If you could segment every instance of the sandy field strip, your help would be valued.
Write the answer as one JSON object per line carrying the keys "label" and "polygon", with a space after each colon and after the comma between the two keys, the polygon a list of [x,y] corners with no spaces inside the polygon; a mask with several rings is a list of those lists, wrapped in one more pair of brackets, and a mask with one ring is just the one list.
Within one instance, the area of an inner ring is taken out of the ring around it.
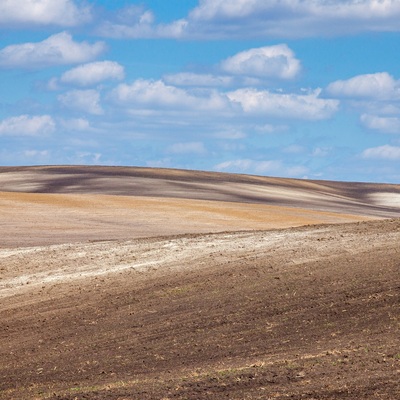
{"label": "sandy field strip", "polygon": [[298,208],[233,202],[128,196],[95,195],[85,194],[48,194],[0,192],[0,217],[4,234],[0,238],[0,247],[28,246],[94,240],[123,239],[189,233],[201,233],[226,231],[271,229],[323,223],[342,223],[371,219],[371,217]]}

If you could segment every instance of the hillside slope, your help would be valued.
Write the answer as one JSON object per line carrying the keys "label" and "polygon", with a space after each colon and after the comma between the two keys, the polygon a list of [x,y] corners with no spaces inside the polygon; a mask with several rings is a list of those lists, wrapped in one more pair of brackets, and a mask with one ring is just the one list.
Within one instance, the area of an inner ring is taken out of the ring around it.
{"label": "hillside slope", "polygon": [[92,240],[124,239],[176,234],[283,228],[305,225],[351,222],[370,219],[395,217],[400,215],[400,185],[392,185],[311,181],[189,171],[118,167],[34,167],[4,168],[0,169],[0,215],[3,227],[8,234],[0,237],[0,247],[41,245]]}
{"label": "hillside slope", "polygon": [[35,193],[105,194],[114,195],[162,197],[264,204],[307,208],[344,213],[390,217],[396,216],[400,209],[400,185],[305,180],[197,171],[128,167],[68,166],[49,166],[47,167],[0,167],[0,191],[13,191]]}
{"label": "hillside slope", "polygon": [[0,250],[0,268],[3,273],[0,313],[0,399],[91,399],[95,400],[150,399],[392,399],[400,397],[400,324],[399,219],[352,224],[294,228],[286,230],[200,235],[38,247],[27,249]]}
{"label": "hillside slope", "polygon": [[400,398],[400,226],[399,185],[391,185],[309,181],[187,171],[110,167],[25,167],[0,169],[0,400],[64,400],[279,399],[371,400]]}

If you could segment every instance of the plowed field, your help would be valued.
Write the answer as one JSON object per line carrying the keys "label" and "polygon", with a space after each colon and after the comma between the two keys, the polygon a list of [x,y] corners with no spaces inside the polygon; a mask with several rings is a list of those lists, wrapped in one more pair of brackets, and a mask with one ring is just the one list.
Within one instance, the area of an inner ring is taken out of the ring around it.
{"label": "plowed field", "polygon": [[[400,223],[397,203],[399,186],[359,184],[355,190],[352,184],[276,181],[253,177],[193,175],[183,196],[162,195],[162,188],[176,186],[188,172],[166,171],[163,179],[160,171],[140,171],[144,176],[136,193],[115,192],[125,178],[127,188],[135,186],[134,170],[114,170],[115,182],[102,168],[86,171],[86,185],[81,172],[64,167],[63,176],[68,172],[68,180],[61,183],[53,169],[0,170],[0,219],[2,223],[0,248],[0,399],[288,399],[400,399]],[[216,178],[224,189],[200,197],[193,187],[200,183],[213,186]],[[266,192],[253,201],[243,201],[247,192],[247,200],[264,187]],[[109,185],[93,184],[94,172]],[[154,189],[157,179],[165,185]],[[300,206],[295,206],[296,192]]]}

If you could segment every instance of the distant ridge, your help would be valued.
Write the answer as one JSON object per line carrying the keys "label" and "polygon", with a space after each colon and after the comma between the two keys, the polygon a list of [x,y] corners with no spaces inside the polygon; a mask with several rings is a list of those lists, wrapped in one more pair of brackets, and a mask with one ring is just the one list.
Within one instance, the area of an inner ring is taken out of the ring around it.
{"label": "distant ridge", "polygon": [[384,218],[400,217],[400,185],[372,183],[325,181],[267,177],[250,175],[171,169],[107,166],[23,166],[19,167],[0,167],[0,191],[7,192],[82,194],[94,194],[159,197],[248,203],[284,206],[334,212],[342,212]]}

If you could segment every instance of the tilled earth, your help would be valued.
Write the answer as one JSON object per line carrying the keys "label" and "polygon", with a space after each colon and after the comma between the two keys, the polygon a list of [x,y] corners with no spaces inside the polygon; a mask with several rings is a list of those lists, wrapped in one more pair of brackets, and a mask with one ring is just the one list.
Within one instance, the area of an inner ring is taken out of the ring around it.
{"label": "tilled earth", "polygon": [[18,248],[0,248],[0,399],[7,399],[285,399],[400,399],[400,219],[342,224],[310,226],[277,230],[184,235],[142,239],[86,242]]}

